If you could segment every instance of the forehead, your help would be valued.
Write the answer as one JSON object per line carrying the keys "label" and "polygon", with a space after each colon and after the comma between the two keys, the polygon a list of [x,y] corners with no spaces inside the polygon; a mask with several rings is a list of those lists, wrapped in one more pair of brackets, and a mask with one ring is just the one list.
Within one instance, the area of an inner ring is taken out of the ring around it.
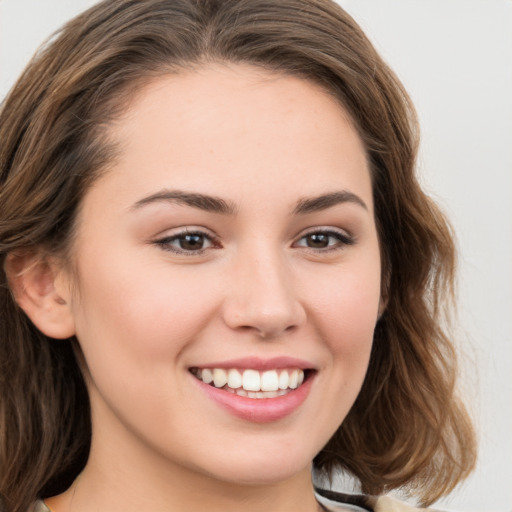
{"label": "forehead", "polygon": [[[150,194],[163,187],[193,189],[198,192],[209,193],[214,190],[216,195],[235,194],[239,197],[258,192],[269,194],[264,189],[279,177],[284,192],[293,189],[295,194],[312,195],[325,193],[326,180],[340,181],[338,188],[344,188],[346,179],[352,187],[364,189],[365,201],[371,206],[371,190],[365,150],[349,116],[338,101],[318,85],[301,78],[242,64],[216,64],[161,77],[154,80],[137,93],[122,116],[112,125],[110,134],[118,144],[120,149],[116,163],[106,176],[137,180],[138,192]],[[299,179],[303,186],[293,188]]]}
{"label": "forehead", "polygon": [[185,115],[192,104],[212,107],[216,104],[224,105],[246,100],[250,94],[255,101],[258,97],[268,102],[269,98],[268,90],[276,104],[282,104],[284,108],[297,103],[303,95],[307,96],[312,109],[319,106],[314,97],[321,95],[325,101],[331,101],[331,107],[349,119],[342,105],[326,87],[304,76],[279,70],[274,70],[248,63],[215,62],[195,65],[188,68],[179,68],[141,83],[142,87],[136,88],[132,99],[122,119],[127,119],[133,110],[147,107],[151,101],[150,96],[164,90],[163,95],[174,93],[179,94],[179,103]]}

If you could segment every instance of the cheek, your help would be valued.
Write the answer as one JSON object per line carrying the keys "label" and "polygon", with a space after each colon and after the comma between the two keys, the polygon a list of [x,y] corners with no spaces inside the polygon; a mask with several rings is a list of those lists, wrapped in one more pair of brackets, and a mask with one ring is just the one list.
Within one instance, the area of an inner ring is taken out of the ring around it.
{"label": "cheek", "polygon": [[102,358],[115,358],[119,361],[131,361],[140,366],[146,363],[164,361],[173,356],[194,336],[209,319],[215,300],[215,291],[210,289],[208,294],[197,280],[192,279],[185,273],[173,273],[164,265],[156,271],[146,266],[129,264],[118,260],[110,265],[104,261],[90,266],[81,273],[81,283],[80,298],[76,312],[77,336],[83,346],[84,353],[91,352],[91,357],[101,350]]}
{"label": "cheek", "polygon": [[356,376],[356,382],[363,379],[367,367],[373,340],[374,331],[378,315],[380,300],[380,266],[374,263],[365,267],[365,272],[346,271],[342,269],[324,281],[324,285],[311,296],[311,315],[318,320],[315,323],[320,335],[330,350],[333,363],[343,367],[344,380],[348,382],[351,376]]}

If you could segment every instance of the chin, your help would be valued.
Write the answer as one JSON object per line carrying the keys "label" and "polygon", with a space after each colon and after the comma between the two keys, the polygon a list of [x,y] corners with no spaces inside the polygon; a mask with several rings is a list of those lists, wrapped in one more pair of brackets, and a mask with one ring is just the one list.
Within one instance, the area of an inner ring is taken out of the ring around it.
{"label": "chin", "polygon": [[256,454],[249,452],[237,454],[236,458],[224,459],[222,462],[217,459],[217,463],[215,468],[209,468],[208,472],[211,477],[230,484],[249,486],[273,485],[290,479],[306,470],[310,471],[312,456],[298,457],[296,453],[290,451],[286,454],[282,454],[275,456],[262,458],[260,454]]}

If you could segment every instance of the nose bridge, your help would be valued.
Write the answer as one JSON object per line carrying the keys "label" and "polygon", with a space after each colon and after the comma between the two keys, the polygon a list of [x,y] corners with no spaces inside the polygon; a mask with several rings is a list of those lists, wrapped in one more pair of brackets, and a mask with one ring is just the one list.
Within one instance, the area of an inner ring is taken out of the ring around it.
{"label": "nose bridge", "polygon": [[253,330],[263,337],[274,337],[301,324],[306,316],[298,295],[290,265],[280,250],[270,244],[253,244],[252,250],[241,252],[237,257],[233,273],[230,277],[230,285],[226,300],[225,317],[226,322],[231,328],[247,330]]}

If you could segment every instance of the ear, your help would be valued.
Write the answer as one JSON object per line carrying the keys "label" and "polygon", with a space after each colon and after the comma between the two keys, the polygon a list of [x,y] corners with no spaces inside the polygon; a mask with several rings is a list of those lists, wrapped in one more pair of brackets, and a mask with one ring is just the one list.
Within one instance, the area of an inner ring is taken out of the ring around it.
{"label": "ear", "polygon": [[74,319],[71,308],[71,293],[68,279],[66,279],[64,270],[57,265],[56,261],[51,262],[48,258],[34,253],[25,252],[21,253],[10,253],[6,258],[5,269],[9,284],[16,301],[37,328],[48,337],[59,339],[67,339],[75,334]]}

